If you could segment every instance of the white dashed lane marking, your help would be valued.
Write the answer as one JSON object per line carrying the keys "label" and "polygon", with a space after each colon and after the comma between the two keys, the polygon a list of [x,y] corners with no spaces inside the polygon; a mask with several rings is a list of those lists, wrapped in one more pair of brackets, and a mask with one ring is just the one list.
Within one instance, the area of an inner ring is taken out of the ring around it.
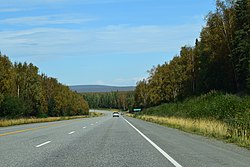
{"label": "white dashed lane marking", "polygon": [[73,132],[68,133],[69,135],[75,133],[75,131],[71,131]]}
{"label": "white dashed lane marking", "polygon": [[48,141],[46,142],[45,142],[36,146],[38,148],[45,145],[50,143],[52,141]]}

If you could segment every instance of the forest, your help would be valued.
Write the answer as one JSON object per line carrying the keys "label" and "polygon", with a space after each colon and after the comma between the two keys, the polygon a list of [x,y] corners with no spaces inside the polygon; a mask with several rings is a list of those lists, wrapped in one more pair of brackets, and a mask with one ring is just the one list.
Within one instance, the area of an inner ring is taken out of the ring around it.
{"label": "forest", "polygon": [[124,110],[130,110],[133,108],[134,102],[134,92],[132,91],[115,91],[111,92],[103,92],[97,93],[99,92],[87,93],[81,93],[88,103],[90,108],[96,108],[94,109],[103,108],[108,108]]}
{"label": "forest", "polygon": [[149,70],[149,77],[137,83],[135,94],[135,105],[146,109],[140,115],[158,116],[168,118],[172,117],[186,120],[190,119],[193,120],[211,120],[207,122],[219,121],[228,127],[223,138],[239,141],[240,145],[250,145],[250,73],[250,0],[216,0],[216,10],[208,14],[206,18],[206,25],[201,29],[200,37],[195,40],[195,46],[183,46],[180,50],[180,54],[175,56],[172,60]]}
{"label": "forest", "polygon": [[143,107],[148,107],[160,105],[159,104],[179,101],[194,96],[196,96],[207,93],[213,90],[241,95],[245,95],[250,93],[250,0],[239,0],[235,1],[229,0],[216,0],[216,10],[209,13],[206,17],[206,25],[201,29],[200,37],[195,40],[195,46],[183,46],[180,50],[180,54],[175,56],[172,60],[149,70],[149,76],[148,78],[138,82],[135,92],[135,105]]}
{"label": "forest", "polygon": [[39,69],[32,64],[22,63],[12,63],[7,56],[0,53],[0,118],[10,118],[33,117],[63,116],[84,115],[89,113],[89,109],[88,104],[81,95],[77,93],[72,91],[66,86],[58,82],[57,79],[49,77],[44,74],[39,74]]}

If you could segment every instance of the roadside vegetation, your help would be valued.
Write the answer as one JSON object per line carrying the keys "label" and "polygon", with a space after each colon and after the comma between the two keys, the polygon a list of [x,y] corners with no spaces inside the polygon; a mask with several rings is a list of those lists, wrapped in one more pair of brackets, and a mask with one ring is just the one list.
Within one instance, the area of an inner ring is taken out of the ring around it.
{"label": "roadside vegetation", "polygon": [[88,103],[90,108],[100,109],[104,108],[105,109],[116,109],[125,110],[132,109],[134,102],[134,92],[132,91],[122,92],[124,91],[116,91],[114,92],[103,92],[97,93],[99,92],[87,93],[82,93],[82,95],[86,100]]}
{"label": "roadside vegetation", "polygon": [[239,97],[231,94],[224,94],[213,91],[209,93],[198,97],[188,99],[182,102],[168,103],[146,109],[142,112],[130,116],[148,121],[157,123],[180,129],[185,131],[226,140],[226,141],[236,143],[236,144],[250,148],[250,96],[243,97]]}
{"label": "roadside vegetation", "polygon": [[195,39],[195,46],[183,46],[180,50],[180,54],[176,56],[170,61],[152,68],[149,72],[148,78],[138,82],[135,91],[135,107],[139,107],[144,109],[141,114],[134,115],[134,117],[178,128],[183,130],[227,140],[249,148],[250,144],[250,52],[250,0],[238,0],[234,1],[226,0],[216,0],[216,9],[208,14],[206,18],[206,25],[202,29],[199,38]]}
{"label": "roadside vegetation", "polygon": [[57,79],[49,77],[44,74],[39,74],[39,69],[32,64],[22,63],[12,63],[7,56],[0,53],[0,119],[7,119],[37,117],[37,118],[50,117],[72,116],[79,115],[88,115],[89,111],[89,108],[87,103],[81,95],[77,93],[72,91],[66,86],[58,82]]}
{"label": "roadside vegetation", "polygon": [[59,117],[55,117],[39,118],[34,117],[28,118],[11,119],[0,119],[0,127],[5,127],[9,126],[25,124],[34,123],[49,122],[65,120],[76,119],[82,118],[86,118],[102,116],[102,113],[96,112],[90,112],[89,115],[70,116]]}
{"label": "roadside vegetation", "polygon": [[205,94],[213,90],[240,95],[249,94],[250,92],[250,9],[250,0],[239,0],[235,1],[223,0],[217,0],[216,10],[208,14],[206,18],[206,26],[201,30],[200,37],[195,40],[195,46],[183,46],[180,50],[180,54],[176,56],[170,61],[152,68],[149,72],[148,78],[138,82],[135,91],[135,105],[145,108],[159,105],[163,103],[176,102],[191,97]]}

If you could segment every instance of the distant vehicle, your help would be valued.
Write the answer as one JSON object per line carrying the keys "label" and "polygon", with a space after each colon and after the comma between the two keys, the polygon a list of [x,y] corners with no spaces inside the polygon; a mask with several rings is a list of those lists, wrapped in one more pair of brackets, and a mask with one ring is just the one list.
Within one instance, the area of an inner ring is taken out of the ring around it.
{"label": "distant vehicle", "polygon": [[119,117],[119,113],[118,112],[114,112],[113,115],[113,117]]}

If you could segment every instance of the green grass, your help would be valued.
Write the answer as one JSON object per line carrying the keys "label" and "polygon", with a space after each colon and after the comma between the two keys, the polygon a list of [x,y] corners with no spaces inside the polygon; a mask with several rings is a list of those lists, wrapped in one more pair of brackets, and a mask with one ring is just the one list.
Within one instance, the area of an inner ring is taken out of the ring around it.
{"label": "green grass", "polygon": [[235,135],[231,136],[229,132],[230,127],[225,123],[221,121],[208,119],[199,119],[183,118],[171,117],[155,116],[149,115],[127,114],[127,116],[128,116],[144,120],[150,122],[156,123],[162,125],[178,129],[187,132],[191,133],[205,136],[214,138],[228,142],[233,143],[246,148],[250,149],[250,140],[246,138]]}
{"label": "green grass", "polygon": [[145,110],[144,109],[144,113],[148,115],[169,116],[173,116],[187,118],[211,118],[219,120],[224,120],[228,119],[235,118],[236,115],[240,113],[245,113],[250,106],[250,102],[249,97],[240,98],[240,97],[230,94],[224,94],[216,92],[215,93],[214,91],[207,94],[197,97],[189,99],[186,100],[182,102],[172,103],[168,103],[155,107],[149,108]]}
{"label": "green grass", "polygon": [[102,116],[102,113],[92,112],[90,112],[89,115],[73,116],[57,117],[40,118],[34,118],[36,117],[28,118],[11,119],[0,119],[0,127],[4,127],[16,125],[27,124],[34,123],[49,122],[65,120],[76,119],[80,118],[84,118],[95,117]]}
{"label": "green grass", "polygon": [[[142,112],[132,116],[134,117],[157,123],[166,125],[171,127],[180,129],[185,131],[203,135],[217,138],[240,145],[245,147],[250,148],[250,96],[240,97],[235,95],[221,93],[213,91],[209,93],[201,96],[188,99],[182,102],[162,104],[162,105],[146,109]],[[216,131],[216,127],[218,128]]]}

